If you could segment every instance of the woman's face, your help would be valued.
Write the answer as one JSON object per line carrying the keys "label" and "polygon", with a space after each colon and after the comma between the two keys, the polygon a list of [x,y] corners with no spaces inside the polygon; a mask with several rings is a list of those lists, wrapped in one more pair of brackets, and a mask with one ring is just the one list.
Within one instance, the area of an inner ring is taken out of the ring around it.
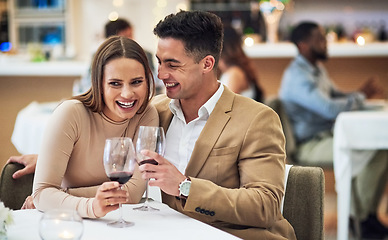
{"label": "woman's face", "polygon": [[103,98],[105,105],[102,112],[109,118],[114,121],[120,122],[133,117],[140,108],[147,97],[147,81],[144,68],[142,64],[136,60],[127,58],[118,58],[110,61],[104,66],[103,83]]}

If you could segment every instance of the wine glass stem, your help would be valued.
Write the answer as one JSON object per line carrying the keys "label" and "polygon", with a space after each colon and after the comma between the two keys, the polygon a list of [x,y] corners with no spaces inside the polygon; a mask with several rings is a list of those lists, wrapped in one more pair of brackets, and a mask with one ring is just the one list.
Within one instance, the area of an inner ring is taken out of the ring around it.
{"label": "wine glass stem", "polygon": [[[122,203],[119,203],[119,222],[123,222],[124,220],[123,221],[122,208]],[[121,183],[120,186],[121,191],[123,189]]]}
{"label": "wine glass stem", "polygon": [[148,183],[149,183],[149,179],[147,179],[146,182],[146,193],[145,200],[145,204],[148,204],[148,198],[149,190],[148,192],[149,188]]}

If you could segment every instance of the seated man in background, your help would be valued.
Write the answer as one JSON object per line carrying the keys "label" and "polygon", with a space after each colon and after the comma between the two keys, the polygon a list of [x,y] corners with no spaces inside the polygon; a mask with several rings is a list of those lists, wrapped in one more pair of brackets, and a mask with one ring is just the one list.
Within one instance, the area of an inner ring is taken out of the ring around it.
{"label": "seated man in background", "polygon": [[[303,22],[293,29],[291,39],[298,49],[299,55],[293,60],[284,73],[281,84],[279,95],[293,126],[295,137],[298,143],[298,148],[295,159],[304,164],[318,163],[325,164],[333,162],[333,126],[336,118],[340,112],[363,109],[364,99],[383,95],[382,87],[377,80],[372,78],[366,81],[358,92],[344,93],[336,89],[329,77],[321,61],[328,60],[327,45],[324,29],[316,23],[310,22]],[[388,229],[379,222],[376,215],[378,204],[384,190],[388,166],[388,156],[387,151],[379,151],[360,175],[353,180],[354,188],[352,203],[352,215],[360,219],[362,238],[381,239],[388,235]]]}

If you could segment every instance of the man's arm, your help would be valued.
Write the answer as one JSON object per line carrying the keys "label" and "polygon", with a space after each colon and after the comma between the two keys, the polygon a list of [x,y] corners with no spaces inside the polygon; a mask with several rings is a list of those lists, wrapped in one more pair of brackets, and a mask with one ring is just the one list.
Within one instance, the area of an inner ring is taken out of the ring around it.
{"label": "man's arm", "polygon": [[35,172],[35,169],[38,156],[37,154],[30,154],[26,155],[16,156],[11,156],[6,162],[7,164],[12,162],[21,164],[25,166],[23,169],[17,171],[13,174],[13,178],[16,179],[21,177],[25,175],[31,174]]}

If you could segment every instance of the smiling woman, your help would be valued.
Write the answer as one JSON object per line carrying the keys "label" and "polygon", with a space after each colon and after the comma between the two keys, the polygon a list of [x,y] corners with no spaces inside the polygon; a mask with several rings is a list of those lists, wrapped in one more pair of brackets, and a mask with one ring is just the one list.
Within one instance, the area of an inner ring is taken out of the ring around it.
{"label": "smiling woman", "polygon": [[91,69],[92,85],[87,92],[64,102],[57,107],[52,116],[46,129],[37,163],[32,196],[34,205],[41,211],[46,211],[54,208],[71,209],[77,210],[82,217],[93,218],[101,217],[113,210],[117,209],[120,203],[138,203],[145,189],[145,183],[136,167],[132,178],[121,190],[117,190],[119,183],[115,181],[110,181],[105,173],[103,165],[103,155],[105,139],[115,137],[130,137],[135,141],[139,125],[157,126],[159,121],[156,109],[148,104],[154,93],[153,79],[146,56],[142,48],[134,41],[124,37],[115,36],[108,39],[101,45],[94,57]]}
{"label": "smiling woman", "polygon": [[113,59],[107,63],[104,69],[103,82],[103,98],[105,105],[102,112],[109,118],[115,121],[123,121],[134,116],[143,104],[148,91],[144,68],[141,63],[133,59],[123,58]]}

